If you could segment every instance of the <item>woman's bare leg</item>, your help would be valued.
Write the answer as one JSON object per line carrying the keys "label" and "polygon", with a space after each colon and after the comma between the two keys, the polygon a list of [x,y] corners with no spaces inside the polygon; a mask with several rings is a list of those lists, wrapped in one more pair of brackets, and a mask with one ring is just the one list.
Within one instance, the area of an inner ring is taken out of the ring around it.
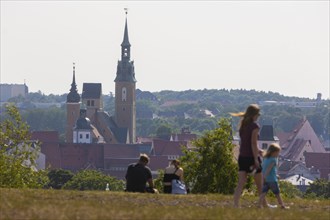
{"label": "woman's bare leg", "polygon": [[234,206],[237,207],[239,206],[239,200],[242,193],[244,187],[247,180],[247,173],[244,171],[239,171],[239,173],[238,178],[239,178],[237,187],[236,187],[234,195]]}
{"label": "woman's bare leg", "polygon": [[[254,175],[254,179],[257,189],[259,198],[262,194],[263,180],[263,178],[262,173],[257,173]],[[265,197],[265,195],[263,199],[262,198],[263,206],[265,207],[269,206],[268,205],[267,201]]]}

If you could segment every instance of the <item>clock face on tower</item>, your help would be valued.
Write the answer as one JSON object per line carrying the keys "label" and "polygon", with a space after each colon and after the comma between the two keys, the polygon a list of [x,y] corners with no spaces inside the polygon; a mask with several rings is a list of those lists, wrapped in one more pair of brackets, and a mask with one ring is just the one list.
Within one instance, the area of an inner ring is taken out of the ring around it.
{"label": "clock face on tower", "polygon": [[127,91],[126,87],[123,87],[122,90],[122,102],[126,102],[127,98]]}

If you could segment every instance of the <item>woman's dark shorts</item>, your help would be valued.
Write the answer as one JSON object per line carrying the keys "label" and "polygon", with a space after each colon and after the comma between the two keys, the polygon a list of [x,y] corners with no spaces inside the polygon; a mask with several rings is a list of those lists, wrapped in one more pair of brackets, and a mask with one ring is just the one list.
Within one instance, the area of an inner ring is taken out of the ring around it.
{"label": "woman's dark shorts", "polygon": [[[254,168],[254,157],[242,157],[240,155],[238,159],[239,171],[244,171],[248,173],[249,173],[253,172]],[[261,165],[261,161],[260,157],[258,157],[259,165],[260,163],[260,168],[257,169],[256,173],[260,173],[262,170]]]}

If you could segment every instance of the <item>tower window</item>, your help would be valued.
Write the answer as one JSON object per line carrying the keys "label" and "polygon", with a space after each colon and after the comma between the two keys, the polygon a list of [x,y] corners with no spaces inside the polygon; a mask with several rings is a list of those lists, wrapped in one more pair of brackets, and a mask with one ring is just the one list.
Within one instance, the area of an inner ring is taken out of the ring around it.
{"label": "tower window", "polygon": [[127,91],[126,87],[123,87],[122,90],[122,101],[125,102],[126,102],[127,98]]}

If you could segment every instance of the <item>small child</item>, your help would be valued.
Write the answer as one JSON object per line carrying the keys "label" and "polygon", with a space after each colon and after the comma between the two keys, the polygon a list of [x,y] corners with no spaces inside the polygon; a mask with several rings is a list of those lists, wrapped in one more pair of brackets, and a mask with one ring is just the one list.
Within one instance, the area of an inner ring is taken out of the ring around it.
{"label": "small child", "polygon": [[274,143],[272,143],[268,148],[266,153],[265,153],[263,162],[262,163],[262,170],[264,181],[262,192],[259,199],[259,206],[262,207],[262,204],[266,204],[265,197],[270,188],[275,195],[281,208],[287,209],[289,207],[286,207],[283,203],[280,193],[278,182],[277,173],[277,162],[279,154],[281,150],[281,148],[278,144]]}

